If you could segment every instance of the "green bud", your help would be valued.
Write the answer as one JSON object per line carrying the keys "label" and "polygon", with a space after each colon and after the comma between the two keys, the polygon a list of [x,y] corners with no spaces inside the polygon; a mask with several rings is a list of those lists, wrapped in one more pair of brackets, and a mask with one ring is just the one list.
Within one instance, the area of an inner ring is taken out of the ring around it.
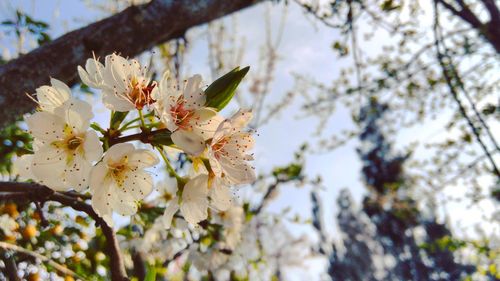
{"label": "green bud", "polygon": [[207,98],[205,106],[209,107],[214,108],[218,111],[222,110],[232,99],[238,86],[244,77],[248,72],[250,68],[249,66],[242,69],[236,68],[221,77],[212,83],[205,91]]}

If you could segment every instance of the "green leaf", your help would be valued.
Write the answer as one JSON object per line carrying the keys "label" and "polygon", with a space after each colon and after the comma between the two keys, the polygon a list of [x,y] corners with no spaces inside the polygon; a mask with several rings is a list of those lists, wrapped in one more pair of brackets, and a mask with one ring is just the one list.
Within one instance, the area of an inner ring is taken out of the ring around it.
{"label": "green leaf", "polygon": [[45,32],[42,32],[39,34],[39,38],[37,40],[38,44],[41,45],[42,45],[51,41],[51,37],[46,33]]}
{"label": "green leaf", "polygon": [[166,130],[164,131],[162,130],[161,132],[157,131],[155,131],[153,135],[150,138],[150,143],[153,145],[159,146],[164,145],[168,146],[173,144],[173,142],[171,138],[171,132]]}
{"label": "green leaf", "polygon": [[279,167],[274,169],[273,172],[273,176],[280,179],[285,181],[289,181],[299,179],[301,178],[302,168],[303,168],[301,164],[300,164],[293,163],[285,167]]}
{"label": "green leaf", "polygon": [[114,111],[112,114],[110,125],[110,128],[113,129],[118,129],[120,125],[125,118],[127,116],[128,112],[120,112]]}
{"label": "green leaf", "polygon": [[221,77],[215,81],[207,88],[205,92],[207,97],[207,101],[205,106],[214,108],[218,111],[222,110],[230,101],[233,97],[238,86],[244,77],[248,72],[250,68],[249,66],[242,69],[236,68]]}
{"label": "green leaf", "polygon": [[147,267],[147,271],[146,275],[144,279],[144,281],[155,281],[156,279],[156,269],[155,267],[148,264]]}

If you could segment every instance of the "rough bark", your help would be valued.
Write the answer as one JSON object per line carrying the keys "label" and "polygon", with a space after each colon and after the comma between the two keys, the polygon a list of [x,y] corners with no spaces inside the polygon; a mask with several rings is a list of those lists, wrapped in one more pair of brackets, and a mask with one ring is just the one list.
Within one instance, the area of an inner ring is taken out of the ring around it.
{"label": "rough bark", "polygon": [[252,5],[263,0],[187,0],[183,1],[167,0],[155,0],[147,4],[130,7],[115,15],[68,33],[49,43],[0,67],[0,107],[4,110],[0,111],[0,127],[3,127],[23,114],[33,110],[36,105],[26,97],[25,93],[33,93],[36,88],[49,82],[49,76],[59,79],[71,85],[77,80],[77,66],[84,64],[86,59],[92,56],[93,51],[97,57],[102,57],[113,52],[132,57],[162,42],[183,36],[186,31],[191,27],[205,23]]}

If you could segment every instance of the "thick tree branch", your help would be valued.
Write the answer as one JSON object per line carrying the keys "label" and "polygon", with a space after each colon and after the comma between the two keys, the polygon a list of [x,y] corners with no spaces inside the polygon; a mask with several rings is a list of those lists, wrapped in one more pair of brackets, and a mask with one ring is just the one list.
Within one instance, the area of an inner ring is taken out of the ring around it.
{"label": "thick tree branch", "polygon": [[498,7],[496,5],[494,0],[481,0],[488,11],[490,15],[490,20],[493,22],[497,22],[497,24],[500,20],[500,11]]}
{"label": "thick tree branch", "polygon": [[470,9],[463,1],[458,0],[456,1],[459,5],[460,9],[447,2],[447,0],[434,0],[440,4],[453,14],[468,23],[482,35],[495,49],[497,53],[500,53],[500,28],[497,27],[500,21],[498,10],[495,4],[491,1],[487,0],[482,0],[486,8],[489,12],[491,17],[490,21],[486,23],[482,23],[479,19]]}
{"label": "thick tree branch", "polygon": [[107,246],[106,251],[109,256],[110,260],[111,279],[114,281],[121,281],[128,280],[118,244],[115,234],[112,228],[108,226],[102,218],[95,212],[91,206],[87,204],[81,199],[77,197],[72,197],[60,192],[54,191],[45,186],[34,183],[8,182],[0,182],[0,201],[4,201],[9,200],[13,201],[34,202],[38,202],[42,203],[48,201],[53,201],[58,202],[65,206],[71,207],[75,210],[83,212],[90,216],[96,222],[96,226],[100,226],[107,242]]}
{"label": "thick tree branch", "polygon": [[27,54],[0,67],[0,105],[3,109],[0,114],[0,128],[12,122],[22,115],[34,109],[35,104],[26,97],[24,93],[33,93],[36,88],[48,83],[50,76],[59,79],[71,85],[77,80],[77,66],[84,64],[86,59],[92,56],[93,51],[97,57],[102,57],[113,52],[117,52],[125,56],[136,56],[142,52],[170,39],[181,37],[191,27],[205,23],[257,3],[262,0],[187,0],[183,1],[165,0],[155,0],[147,4],[130,7],[115,15],[66,34],[52,42],[42,46]]}

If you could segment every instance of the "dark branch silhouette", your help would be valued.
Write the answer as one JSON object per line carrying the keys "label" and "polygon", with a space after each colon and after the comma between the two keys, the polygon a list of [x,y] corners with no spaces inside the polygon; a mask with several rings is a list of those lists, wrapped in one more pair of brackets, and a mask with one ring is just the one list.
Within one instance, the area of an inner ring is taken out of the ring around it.
{"label": "dark branch silhouette", "polygon": [[479,19],[471,10],[462,0],[454,0],[460,8],[457,7],[450,3],[446,0],[435,0],[453,14],[469,24],[481,34],[495,49],[497,53],[500,53],[500,13],[499,9],[496,5],[493,0],[481,0],[485,7],[488,11],[490,16],[490,21],[483,23]]}

